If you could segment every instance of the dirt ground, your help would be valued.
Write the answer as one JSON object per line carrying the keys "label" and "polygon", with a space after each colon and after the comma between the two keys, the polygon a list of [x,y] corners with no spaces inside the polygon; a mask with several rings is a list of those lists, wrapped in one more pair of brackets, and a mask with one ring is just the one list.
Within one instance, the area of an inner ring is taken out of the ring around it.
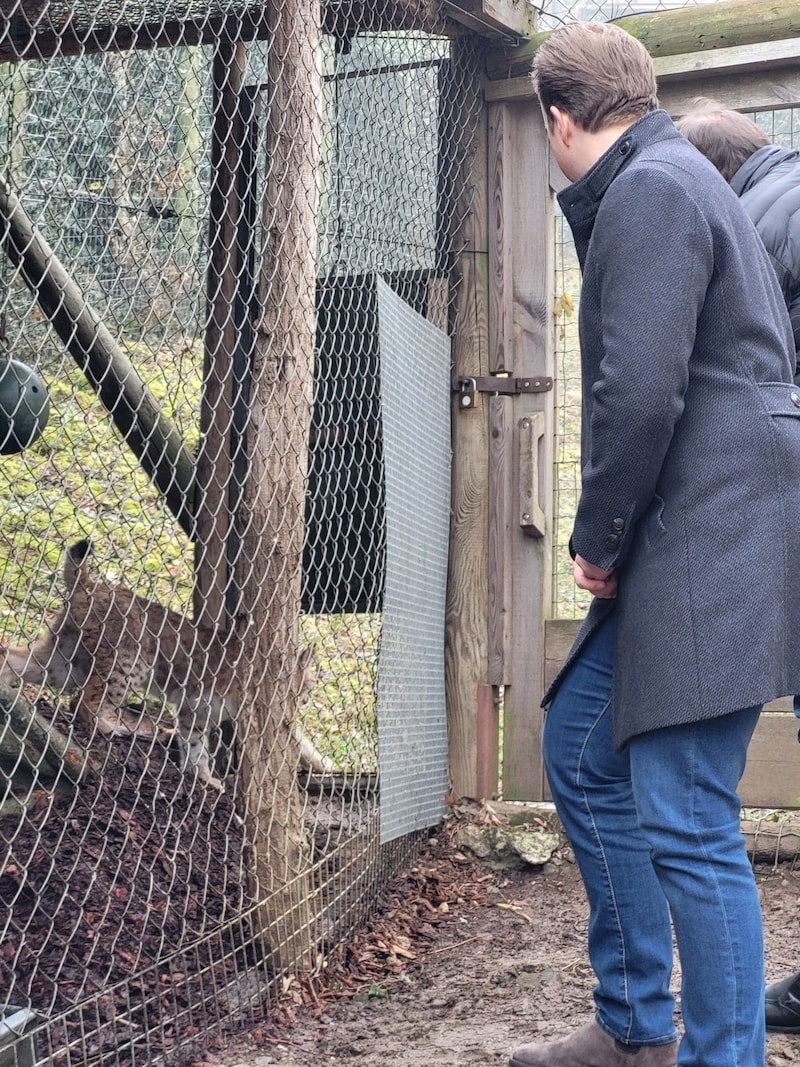
{"label": "dirt ground", "polygon": [[[248,1067],[326,1065],[365,1067],[490,1067],[506,1064],[510,1051],[521,1042],[562,1037],[592,1017],[592,977],[585,950],[587,911],[577,867],[566,845],[543,866],[499,870],[458,849],[445,825],[412,868],[393,883],[382,912],[331,960],[328,975],[291,988],[271,1021],[245,1034],[210,1042],[202,1057],[190,1060],[195,1067]],[[800,863],[755,864],[766,929],[767,981],[773,981],[800,967]],[[800,1036],[768,1035],[767,1067],[800,1063]]]}

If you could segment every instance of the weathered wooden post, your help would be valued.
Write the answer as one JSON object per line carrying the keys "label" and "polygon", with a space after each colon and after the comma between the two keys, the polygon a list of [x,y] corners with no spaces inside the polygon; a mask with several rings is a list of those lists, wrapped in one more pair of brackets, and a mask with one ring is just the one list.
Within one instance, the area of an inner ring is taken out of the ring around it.
{"label": "weathered wooden post", "polygon": [[474,397],[454,397],[453,514],[448,582],[447,683],[451,778],[456,796],[490,797],[497,788],[498,706],[502,689],[505,710],[503,793],[509,797],[530,799],[530,782],[540,794],[543,787],[539,745],[544,654],[544,619],[549,597],[552,544],[552,420],[554,241],[547,141],[537,103],[530,98],[517,100],[492,83],[488,88],[466,193],[472,198],[459,240],[459,314],[454,342],[455,377],[476,379]]}
{"label": "weathered wooden post", "polygon": [[[486,618],[486,557],[488,522],[488,426],[481,410],[460,413],[460,398],[454,393],[452,424],[454,462],[451,487],[452,510],[445,627],[445,660],[450,776],[454,793],[460,797],[481,796],[476,756],[479,728],[490,729],[496,705],[485,675],[488,653]],[[456,299],[453,344],[453,365],[456,376],[477,376],[488,372],[488,265],[487,250],[488,202],[486,192],[487,146],[486,113],[482,108],[471,145],[464,145],[464,180],[458,183],[462,196],[455,213],[462,223],[454,238]]]}
{"label": "weathered wooden post", "polygon": [[302,821],[296,777],[297,753],[293,719],[296,700],[304,513],[315,333],[317,180],[320,137],[317,103],[321,95],[317,42],[321,15],[316,0],[270,0],[265,10],[270,40],[266,107],[267,157],[263,214],[263,247],[250,402],[248,469],[242,501],[242,548],[235,565],[242,598],[237,618],[248,675],[242,697],[250,719],[242,747],[242,778],[246,802],[245,819],[247,840],[252,849],[253,893],[264,902],[261,924],[278,965],[303,969],[312,965],[310,859]]}

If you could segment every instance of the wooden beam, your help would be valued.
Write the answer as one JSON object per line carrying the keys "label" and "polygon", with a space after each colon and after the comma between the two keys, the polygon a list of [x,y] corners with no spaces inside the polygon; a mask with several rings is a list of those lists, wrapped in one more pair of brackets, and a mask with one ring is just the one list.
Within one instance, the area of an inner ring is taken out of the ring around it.
{"label": "wooden beam", "polygon": [[[488,637],[487,610],[488,466],[488,421],[484,405],[462,412],[455,396],[451,415],[453,450],[459,461],[452,466],[450,536],[445,624],[445,674],[450,779],[455,796],[477,798],[480,794],[476,764],[481,686],[487,683]],[[477,122],[466,121],[458,128],[459,150],[452,157],[462,160],[461,171],[453,186],[459,191],[454,215],[461,225],[453,239],[454,263],[451,277],[456,291],[452,348],[454,374],[461,376],[485,375],[489,368],[488,331],[488,137],[485,108],[479,108],[480,66],[474,49],[465,44],[460,59],[475,76],[463,79],[470,97],[463,100],[466,115],[478,109]]]}
{"label": "wooden beam", "polygon": [[[20,0],[0,0],[0,62],[13,62],[71,56],[205,44],[217,45],[221,42],[244,42],[267,39],[269,32],[263,3],[246,0],[225,15],[197,20],[182,17],[186,4],[125,3],[124,22],[112,21],[114,13],[119,18],[118,7],[106,13],[102,4],[75,9],[67,22],[47,13],[50,0],[28,0],[20,7]],[[344,40],[364,32],[381,32],[406,29],[458,35],[463,28],[443,15],[441,0],[388,0],[380,4],[358,0],[329,0],[321,6],[321,30]],[[491,8],[502,3],[514,6],[514,0],[484,0]]]}
{"label": "wooden beam", "polygon": [[508,39],[506,43],[516,45],[536,32],[536,23],[537,9],[525,0],[442,0],[442,9],[457,22],[467,27],[482,36],[500,36]]}
{"label": "wooden beam", "polygon": [[[684,114],[697,96],[712,97],[727,107],[759,111],[786,108],[800,104],[800,37],[786,40],[720,49],[709,52],[666,57],[654,60],[661,105],[673,115]],[[535,95],[530,74],[501,80],[487,80],[484,87],[485,99],[490,102],[508,102],[530,98]]]}
{"label": "wooden beam", "polygon": [[478,686],[476,726],[476,782],[475,795],[477,799],[487,800],[496,797],[498,788],[499,732],[499,711],[496,686],[488,685]]}
{"label": "wooden beam", "polygon": [[770,111],[800,106],[800,60],[796,69],[776,71],[770,75],[757,73],[734,74],[729,77],[712,76],[700,77],[692,81],[659,81],[659,100],[662,107],[675,117],[686,113],[692,106],[697,97],[713,98],[724,107],[750,111]]}
{"label": "wooden beam", "polygon": [[[767,3],[762,0],[726,0],[722,2],[646,14],[632,15],[613,21],[642,42],[654,58],[712,51],[800,37],[800,0],[781,0],[781,4]],[[529,73],[536,50],[550,34],[540,32],[519,46],[492,49],[487,56],[487,76],[491,80],[512,78]]]}
{"label": "wooden beam", "polygon": [[[507,642],[504,659],[503,794],[509,800],[542,800],[546,789],[541,754],[542,711],[539,706],[544,676],[544,619],[551,602],[554,403],[552,392],[508,398],[505,424],[509,477],[506,488],[509,504],[504,563],[509,576],[504,586]],[[502,262],[502,274],[493,280],[503,288],[494,301],[493,350],[497,356],[499,337],[503,337],[505,367],[515,375],[554,375],[555,362],[553,316],[555,278],[553,200],[550,189],[546,131],[538,108],[525,102],[490,107],[492,127],[503,134],[492,142],[503,158],[493,169],[497,183],[502,172],[502,203],[493,189],[489,248],[493,250],[493,273]],[[531,537],[521,525],[517,503],[521,493],[520,434],[530,434],[530,423],[541,424],[542,434],[538,466],[540,484],[532,489],[545,516],[543,537]]]}
{"label": "wooden beam", "polygon": [[777,40],[773,40],[696,52],[654,57],[654,67],[659,81],[691,80],[704,75],[731,75],[755,71],[770,72],[780,68],[797,66],[800,55],[800,36]]}

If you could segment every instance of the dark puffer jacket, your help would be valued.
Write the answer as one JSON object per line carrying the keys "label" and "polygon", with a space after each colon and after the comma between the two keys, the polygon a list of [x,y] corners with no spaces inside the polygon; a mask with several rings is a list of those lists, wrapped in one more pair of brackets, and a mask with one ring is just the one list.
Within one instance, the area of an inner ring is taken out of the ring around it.
{"label": "dark puffer jacket", "polygon": [[800,385],[800,152],[789,150],[771,144],[759,149],[739,168],[730,183],[757,229],[773,263],[790,315],[798,359],[794,380]]}

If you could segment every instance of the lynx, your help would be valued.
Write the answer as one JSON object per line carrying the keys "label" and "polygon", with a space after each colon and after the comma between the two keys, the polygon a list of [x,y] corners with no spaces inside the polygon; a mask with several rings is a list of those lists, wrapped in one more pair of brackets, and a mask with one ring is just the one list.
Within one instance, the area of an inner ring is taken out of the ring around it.
{"label": "lynx", "polygon": [[[134,593],[122,586],[109,584],[91,573],[88,563],[92,545],[85,540],[71,546],[65,554],[63,573],[66,597],[63,607],[51,620],[45,635],[28,647],[0,647],[0,683],[18,681],[78,692],[72,702],[77,716],[108,736],[136,735],[153,736],[160,726],[145,714],[136,715],[125,704],[134,693],[156,692],[177,709],[178,731],[182,769],[193,768],[201,783],[221,791],[223,782],[211,772],[207,739],[208,729],[227,719],[235,721],[239,710],[237,687],[225,644],[214,630],[193,624],[178,613]],[[298,731],[300,764],[319,773],[329,773],[333,768],[306,736]],[[299,694],[305,686],[307,656],[294,673],[295,692]]]}

